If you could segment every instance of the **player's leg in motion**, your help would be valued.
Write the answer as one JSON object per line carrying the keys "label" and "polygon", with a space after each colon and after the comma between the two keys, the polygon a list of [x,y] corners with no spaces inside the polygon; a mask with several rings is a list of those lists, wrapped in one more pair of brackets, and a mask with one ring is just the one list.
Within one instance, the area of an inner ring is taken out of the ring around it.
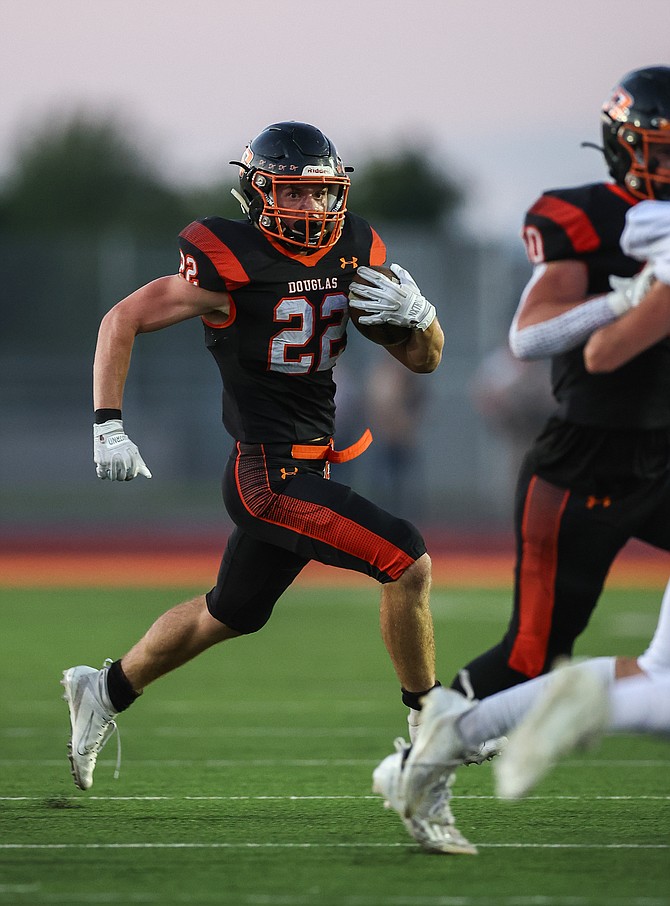
{"label": "player's leg in motion", "polygon": [[483,741],[494,735],[509,734],[509,740],[500,759],[495,764],[499,795],[505,798],[518,798],[526,794],[561,757],[605,732],[630,732],[670,735],[670,672],[615,679],[616,658],[592,659],[565,667],[488,697],[480,702],[469,701],[454,690],[434,689],[428,694],[423,711],[424,718],[414,746],[405,760],[396,782],[395,796],[406,815],[423,816],[430,806],[430,787],[436,777],[447,768],[453,769],[470,760],[469,754]]}
{"label": "player's leg in motion", "polygon": [[310,560],[364,573],[376,579],[382,586],[380,611],[381,633],[401,686],[409,694],[418,698],[435,684],[435,658],[432,618],[430,609],[431,563],[422,537],[413,525],[388,513],[348,487],[333,480],[324,480],[323,461],[291,458],[289,450],[265,448],[261,445],[243,445],[229,460],[223,487],[226,507],[233,520],[249,534]]}
{"label": "player's leg in motion", "polygon": [[[422,714],[423,720],[413,747],[403,766],[402,777],[398,782],[399,794],[406,814],[423,817],[430,808],[431,785],[446,770],[454,771],[460,765],[480,762],[502,750],[504,759],[507,749],[505,737],[521,722],[545,692],[556,683],[558,673],[550,673],[494,694],[480,701],[468,700],[455,690],[438,688],[431,691],[426,697]],[[602,688],[608,688],[614,683],[615,657],[590,659],[581,666]],[[494,738],[499,744],[494,753],[485,749],[485,744]]]}
{"label": "player's leg in motion", "polygon": [[204,596],[200,596],[173,608],[158,618],[145,635],[120,661],[109,661],[100,669],[82,665],[66,669],[63,674],[64,697],[70,707],[71,737],[68,747],[72,773],[76,786],[86,791],[93,785],[93,775],[98,755],[116,728],[115,716],[129,706],[150,682],[180,666],[217,642],[240,635],[216,620],[208,613]]}
{"label": "player's leg in motion", "polygon": [[475,696],[480,699],[551,670],[556,658],[570,656],[576,639],[585,628],[601,593],[609,568],[628,536],[602,502],[550,484],[523,468],[518,482],[515,521],[517,551],[514,610],[507,633],[499,644],[470,662],[452,682],[452,688],[465,693],[461,677],[463,673],[468,674]]}
{"label": "player's leg in motion", "polygon": [[653,637],[646,651],[636,660],[640,669],[649,676],[666,674],[670,673],[670,581],[665,590],[662,600],[658,623]]}
{"label": "player's leg in motion", "polygon": [[435,651],[432,615],[430,607],[431,563],[429,555],[425,553],[395,581],[382,586],[380,610],[380,623],[382,637],[403,690],[422,695],[435,685]]}
{"label": "player's leg in motion", "polygon": [[[422,716],[420,700],[435,684],[435,651],[432,616],[430,608],[431,567],[429,555],[424,554],[397,581],[382,586],[380,621],[382,636],[403,689],[403,700],[410,708],[408,719],[410,738],[413,742],[420,730]],[[425,849],[432,852],[452,854],[476,854],[477,850],[457,829],[450,805],[451,792],[454,776],[450,770],[444,770],[433,776],[427,796],[429,803],[422,815],[405,815],[397,800],[397,783],[410,748],[400,737],[396,742],[396,752],[382,763],[374,773],[372,790],[384,795],[387,806],[398,811],[408,832]]]}
{"label": "player's leg in motion", "polygon": [[[388,513],[346,487],[317,474],[313,465],[265,457],[259,465],[254,454],[245,452],[236,464],[235,479],[224,484],[227,507],[234,519],[255,534],[285,545],[311,559],[370,575],[381,583],[380,625],[381,633],[401,686],[403,701],[410,709],[410,716],[419,714],[421,697],[435,685],[435,657],[432,618],[430,607],[431,563],[421,536],[411,524]],[[435,852],[471,852],[472,848],[456,830],[449,807],[450,789],[447,775],[435,787],[430,819],[403,819],[407,830],[423,847]],[[376,790],[389,799],[386,780],[396,775],[393,770],[376,779]],[[398,764],[407,745],[401,741],[396,755]]]}
{"label": "player's leg in motion", "polygon": [[505,754],[495,766],[497,794],[502,798],[516,799],[526,795],[560,759],[576,749],[597,741],[604,733],[642,733],[670,737],[670,674],[642,675],[620,679],[608,688],[599,677],[586,669],[583,663],[557,671],[555,682],[545,688],[533,707],[511,736]]}
{"label": "player's leg in motion", "polygon": [[467,753],[488,738],[512,734],[504,756],[497,764],[502,795],[515,798],[531,788],[559,757],[584,740],[590,732],[596,733],[604,729],[602,699],[608,699],[612,717],[606,727],[610,731],[668,733],[670,725],[670,698],[661,700],[670,676],[670,586],[669,582],[663,597],[657,628],[652,641],[638,661],[645,674],[627,678],[620,665],[636,660],[610,657],[594,658],[509,688],[475,703],[456,698],[456,693],[438,689],[429,694],[424,712],[424,723],[415,746],[405,765],[403,792],[407,806],[420,814],[427,786],[440,767],[462,763]]}
{"label": "player's leg in motion", "polygon": [[87,666],[77,666],[64,671],[62,682],[70,711],[71,735],[68,751],[75,784],[81,789],[90,789],[98,755],[116,728],[115,716],[131,705],[148,684],[185,663],[215,644],[260,629],[269,618],[275,601],[307,562],[302,558],[250,538],[236,530],[231,536],[223,556],[217,584],[207,595],[198,596],[169,610],[157,619],[147,632],[120,660],[107,662],[100,670]]}
{"label": "player's leg in motion", "polygon": [[639,676],[623,679],[615,684],[610,693],[610,723],[608,729],[613,732],[634,733],[645,733],[662,736],[670,736],[670,673],[666,672],[647,676]]}

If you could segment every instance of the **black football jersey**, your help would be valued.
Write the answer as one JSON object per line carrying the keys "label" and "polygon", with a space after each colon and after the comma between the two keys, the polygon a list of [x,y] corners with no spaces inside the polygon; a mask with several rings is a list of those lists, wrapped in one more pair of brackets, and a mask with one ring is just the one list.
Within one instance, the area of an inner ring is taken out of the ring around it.
{"label": "black football jersey", "polygon": [[346,345],[347,292],[358,266],[384,264],[387,249],[377,233],[360,217],[347,212],[341,237],[331,248],[300,256],[270,240],[250,222],[211,217],[193,222],[180,233],[180,274],[189,281],[211,291],[228,293],[232,302],[228,321],[220,326],[203,319],[206,343],[218,365],[223,383],[223,422],[230,436],[246,443],[298,443],[334,434],[335,385],[331,371]]}
{"label": "black football jersey", "polygon": [[[528,257],[532,263],[579,259],[586,264],[588,273],[588,295],[604,294],[610,290],[608,275],[631,276],[641,269],[641,264],[623,253],[619,244],[626,213],[636,200],[616,184],[596,183],[574,188],[550,190],[544,193],[527,212],[523,231]],[[583,363],[583,345],[552,358],[552,388],[559,405],[559,417],[576,424],[607,428],[634,429],[658,428],[670,425],[670,341],[664,340],[610,374],[588,374]]]}

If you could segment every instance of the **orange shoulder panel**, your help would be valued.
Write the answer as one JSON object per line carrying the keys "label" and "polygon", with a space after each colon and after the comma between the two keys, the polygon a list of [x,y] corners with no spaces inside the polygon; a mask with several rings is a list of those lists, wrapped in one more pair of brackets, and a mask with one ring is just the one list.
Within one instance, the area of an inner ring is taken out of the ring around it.
{"label": "orange shoulder panel", "polygon": [[581,253],[593,252],[600,246],[601,240],[587,215],[581,208],[562,199],[546,195],[540,198],[530,209],[529,214],[545,217],[555,222],[566,232],[576,252]]}
{"label": "orange shoulder panel", "polygon": [[386,259],[386,247],[381,238],[371,226],[372,238],[372,243],[370,253],[370,265],[375,266],[380,266],[384,264]]}
{"label": "orange shoulder panel", "polygon": [[232,251],[210,230],[201,223],[195,222],[185,228],[180,235],[195,246],[207,256],[215,267],[220,277],[224,280],[227,289],[231,291],[249,283],[250,279],[241,263]]}

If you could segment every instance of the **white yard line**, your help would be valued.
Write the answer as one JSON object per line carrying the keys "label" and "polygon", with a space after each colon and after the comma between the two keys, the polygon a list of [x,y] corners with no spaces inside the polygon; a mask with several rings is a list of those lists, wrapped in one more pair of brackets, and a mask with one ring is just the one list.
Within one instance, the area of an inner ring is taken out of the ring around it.
{"label": "white yard line", "polygon": [[[149,796],[145,795],[121,796],[72,795],[55,797],[60,801],[85,801],[89,800],[102,801],[283,801],[374,800],[379,801],[382,797],[375,795],[250,795],[224,796],[220,795],[204,796]],[[670,795],[605,796],[601,795],[542,795],[524,797],[524,801],[670,801]],[[43,802],[50,797],[44,796],[0,796],[0,801],[39,801]],[[493,795],[454,795],[453,800],[497,800]]]}
{"label": "white yard line", "polygon": [[[321,758],[305,759],[283,759],[279,758],[265,759],[208,759],[204,760],[186,759],[138,759],[128,758],[127,762],[139,767],[171,767],[180,768],[198,766],[208,768],[254,767],[290,767],[295,768],[308,767],[358,767],[376,766],[380,760],[376,758],[354,759]],[[557,767],[586,766],[592,768],[607,767],[630,768],[666,768],[670,766],[670,758],[662,759],[595,759],[591,760],[567,759]],[[66,757],[58,759],[0,759],[0,768],[13,766],[48,767],[57,767],[66,762]],[[99,760],[98,765],[115,765],[113,760]]]}
{"label": "white yard line", "polygon": [[[416,847],[416,843],[363,842],[347,843],[321,843],[299,842],[290,843],[262,842],[231,843],[218,841],[214,842],[126,843],[0,843],[0,850],[100,850],[149,849],[365,849],[401,848]],[[474,841],[479,848],[498,849],[566,849],[607,850],[670,850],[670,844],[645,844],[623,843],[604,844],[594,843],[589,844],[577,843],[484,843]]]}
{"label": "white yard line", "polygon": [[[261,843],[225,843],[218,841],[213,843],[0,843],[0,850],[37,849],[393,849],[416,848],[416,843]],[[670,849],[670,843],[482,843],[474,842],[481,849],[582,849],[599,850],[622,849]]]}
{"label": "white yard line", "polygon": [[[610,897],[556,896],[530,896],[496,897],[495,906],[601,906],[668,906],[670,899],[653,897],[615,898]],[[38,884],[24,885],[20,884],[14,885],[0,885],[0,895],[39,894],[39,903],[119,903],[118,895],[113,891],[100,891],[95,894],[70,892],[49,893]],[[383,906],[491,906],[491,897],[434,895],[384,896]],[[239,894],[235,895],[237,906],[314,906],[314,895]],[[336,900],[331,896],[322,892],[317,898],[327,906],[336,902],[338,906],[379,906],[380,900],[377,896],[359,895],[338,895]],[[210,902],[218,904],[222,902],[220,890],[203,895],[175,894],[171,901],[177,903],[196,903]],[[162,894],[140,891],[124,895],[124,903],[144,903],[165,902]],[[21,899],[16,903],[28,902]]]}

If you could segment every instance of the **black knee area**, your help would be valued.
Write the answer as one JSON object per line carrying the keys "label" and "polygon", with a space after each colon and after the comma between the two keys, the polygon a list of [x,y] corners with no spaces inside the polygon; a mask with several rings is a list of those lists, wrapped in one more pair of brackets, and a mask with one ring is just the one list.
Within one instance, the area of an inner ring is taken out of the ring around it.
{"label": "black knee area", "polygon": [[[509,667],[507,659],[507,649],[503,644],[499,644],[476,658],[464,667],[452,680],[451,688],[467,696],[472,692],[476,699],[480,700],[490,695],[528,680],[529,677]],[[463,672],[468,674],[471,691],[467,686],[467,682],[462,676]]]}
{"label": "black knee area", "polygon": [[206,596],[206,603],[210,615],[233,630],[242,634],[252,634],[263,628],[270,618],[275,603],[256,606],[248,606],[243,609],[234,610],[229,607],[222,606],[222,596],[218,594],[218,588],[214,587]]}
{"label": "black knee area", "polygon": [[420,699],[433,689],[442,685],[438,680],[430,689],[419,692],[410,692],[401,687],[402,697],[403,703],[408,707],[414,710],[421,711],[422,707]]}

